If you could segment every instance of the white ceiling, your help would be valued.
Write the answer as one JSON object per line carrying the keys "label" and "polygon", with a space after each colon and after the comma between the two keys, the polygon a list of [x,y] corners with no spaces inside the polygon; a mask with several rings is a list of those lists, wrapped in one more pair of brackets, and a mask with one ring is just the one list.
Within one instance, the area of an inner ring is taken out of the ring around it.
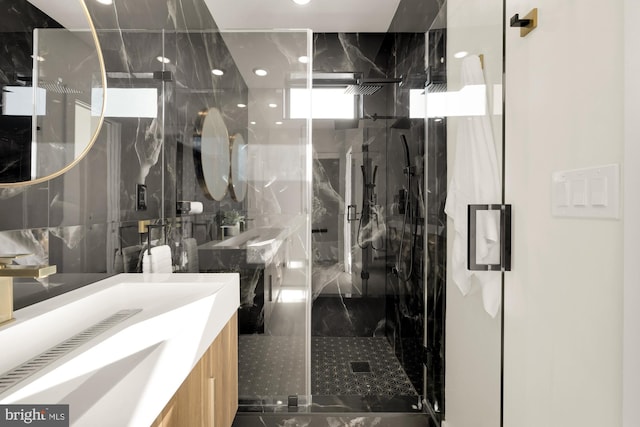
{"label": "white ceiling", "polygon": [[[310,29],[315,32],[386,32],[394,16],[400,0],[313,0],[303,7],[290,0],[204,0],[210,10],[213,17],[220,29]],[[49,0],[27,0],[31,3],[69,29],[87,29],[86,20],[76,0],[55,1]]]}
{"label": "white ceiling", "polygon": [[299,5],[290,0],[205,0],[213,17],[220,29],[310,29],[314,32],[386,32],[394,16],[400,0],[311,0],[307,5]]}

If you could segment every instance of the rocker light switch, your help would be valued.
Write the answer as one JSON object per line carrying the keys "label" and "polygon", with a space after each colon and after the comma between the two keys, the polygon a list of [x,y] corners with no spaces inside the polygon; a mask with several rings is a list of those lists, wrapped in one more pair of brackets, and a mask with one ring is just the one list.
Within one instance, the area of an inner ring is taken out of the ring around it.
{"label": "rocker light switch", "polygon": [[590,180],[591,203],[593,206],[606,207],[608,202],[607,181],[608,181],[606,176],[602,177],[595,177]]}
{"label": "rocker light switch", "polygon": [[581,207],[586,206],[587,202],[586,197],[586,181],[584,178],[580,178],[571,181],[571,205]]}
{"label": "rocker light switch", "polygon": [[570,187],[569,183],[565,180],[561,180],[554,183],[554,202],[555,206],[564,207],[569,207],[569,195]]}

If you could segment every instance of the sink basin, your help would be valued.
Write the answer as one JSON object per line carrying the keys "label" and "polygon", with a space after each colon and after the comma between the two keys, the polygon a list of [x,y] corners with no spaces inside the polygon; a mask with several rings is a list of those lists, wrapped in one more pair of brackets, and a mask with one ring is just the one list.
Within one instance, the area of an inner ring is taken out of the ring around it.
{"label": "sink basin", "polygon": [[0,403],[41,404],[69,404],[71,425],[110,426],[117,425],[128,426],[150,425],[239,306],[239,281],[237,273],[223,274],[120,274],[17,311],[14,322],[0,328],[0,348],[9,349],[0,360],[0,373],[8,371],[122,310],[134,310],[134,314],[62,356],[13,387],[0,393]]}
{"label": "sink basin", "polygon": [[231,265],[250,266],[254,267],[259,266],[263,266],[271,262],[271,260],[288,236],[286,228],[266,227],[258,227],[246,231],[223,241],[218,241],[208,242],[198,247],[201,267],[208,268],[212,270],[223,269]]}
{"label": "sink basin", "polygon": [[216,248],[258,248],[273,243],[284,230],[280,228],[260,227],[249,230],[238,235],[216,243],[212,246]]}

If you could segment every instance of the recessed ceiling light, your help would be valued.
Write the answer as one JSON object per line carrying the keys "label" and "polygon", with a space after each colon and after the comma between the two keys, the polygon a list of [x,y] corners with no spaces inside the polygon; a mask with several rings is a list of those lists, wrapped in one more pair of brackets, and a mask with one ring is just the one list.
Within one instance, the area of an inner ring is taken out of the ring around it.
{"label": "recessed ceiling light", "polygon": [[216,75],[217,76],[222,76],[224,73],[224,71],[220,69],[219,69],[215,68],[217,69],[212,69],[212,74]]}
{"label": "recessed ceiling light", "polygon": [[303,5],[305,5],[309,3],[311,1],[309,0],[293,0],[296,4]]}
{"label": "recessed ceiling light", "polygon": [[277,106],[278,105],[274,103],[270,103],[267,105],[271,108],[276,108]]}
{"label": "recessed ceiling light", "polygon": [[454,54],[454,58],[461,59],[459,58],[463,58],[468,55],[468,52],[466,51],[460,51]]}
{"label": "recessed ceiling light", "polygon": [[309,61],[309,57],[305,55],[306,56],[300,56],[298,59],[299,62],[305,64],[307,64]]}
{"label": "recessed ceiling light", "polygon": [[255,125],[257,123],[255,121],[251,121],[250,123],[251,125]]}
{"label": "recessed ceiling light", "polygon": [[268,73],[269,72],[265,69],[259,68],[255,68],[253,71],[255,75],[262,77],[267,75]]}
{"label": "recessed ceiling light", "polygon": [[281,125],[284,123],[281,121],[276,121],[275,124],[277,125]]}
{"label": "recessed ceiling light", "polygon": [[247,106],[247,105],[243,103],[239,103],[238,102],[237,107],[242,108],[246,108]]}
{"label": "recessed ceiling light", "polygon": [[156,60],[162,63],[166,64],[171,62],[172,61],[168,58],[163,56],[159,56],[155,58],[157,59]]}
{"label": "recessed ceiling light", "polygon": [[95,0],[98,2],[102,4],[108,5],[112,4],[112,0]]}

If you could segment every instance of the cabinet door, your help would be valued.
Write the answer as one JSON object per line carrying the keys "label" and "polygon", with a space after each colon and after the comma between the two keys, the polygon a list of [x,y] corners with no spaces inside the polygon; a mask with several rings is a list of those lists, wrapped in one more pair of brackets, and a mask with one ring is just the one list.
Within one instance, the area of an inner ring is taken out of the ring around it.
{"label": "cabinet door", "polygon": [[237,313],[230,320],[197,364],[155,421],[151,427],[182,427],[191,426],[214,427],[231,427],[238,407],[238,365],[237,348],[238,336]]}
{"label": "cabinet door", "polygon": [[205,394],[207,401],[204,426],[219,427],[230,427],[233,422],[238,406],[238,365],[237,346],[238,340],[237,315],[234,315],[225,328],[218,336],[203,359],[205,360],[205,376],[204,380],[206,387]]}

